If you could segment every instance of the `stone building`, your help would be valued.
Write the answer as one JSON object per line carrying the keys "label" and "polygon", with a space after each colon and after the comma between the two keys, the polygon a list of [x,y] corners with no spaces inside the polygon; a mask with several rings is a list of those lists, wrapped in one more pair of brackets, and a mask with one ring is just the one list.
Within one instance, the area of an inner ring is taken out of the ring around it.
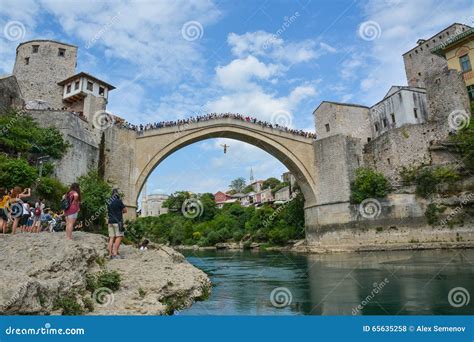
{"label": "stone building", "polygon": [[424,78],[430,69],[443,69],[447,64],[446,60],[438,55],[432,53],[431,51],[437,47],[450,41],[455,36],[470,29],[470,27],[464,24],[454,23],[431,37],[426,39],[419,39],[415,47],[403,54],[406,76],[409,86],[414,87],[420,87],[425,88],[425,82]]}
{"label": "stone building", "polygon": [[363,105],[339,103],[337,102],[323,101],[316,109],[313,113],[315,124],[317,138],[322,139],[339,134],[341,134],[355,138],[358,138],[365,142],[369,141],[372,137],[369,119],[369,108]]}
{"label": "stone building", "polygon": [[77,46],[50,40],[33,40],[18,44],[13,73],[19,84],[24,101],[40,101],[46,104],[47,108],[58,110],[66,110],[77,113],[82,116],[90,122],[97,111],[105,110],[109,91],[114,89],[113,86],[93,76],[83,72],[76,74],[77,58]]}
{"label": "stone building", "polygon": [[474,29],[472,28],[455,36],[444,44],[441,45],[433,50],[431,51],[435,54],[446,59],[448,68],[461,72],[464,79],[470,100],[474,102],[474,72],[472,69],[472,64],[474,61]]}
{"label": "stone building", "polygon": [[370,108],[369,113],[369,119],[371,123],[371,139],[375,138],[391,129],[408,124],[419,124],[428,121],[428,114],[426,102],[426,93],[425,89],[421,88],[401,86],[392,86],[382,100]]}
{"label": "stone building", "polygon": [[159,216],[168,212],[168,208],[163,207],[163,202],[167,200],[169,196],[165,194],[151,194],[149,195],[145,195],[142,200],[141,207],[141,217],[155,216]]}

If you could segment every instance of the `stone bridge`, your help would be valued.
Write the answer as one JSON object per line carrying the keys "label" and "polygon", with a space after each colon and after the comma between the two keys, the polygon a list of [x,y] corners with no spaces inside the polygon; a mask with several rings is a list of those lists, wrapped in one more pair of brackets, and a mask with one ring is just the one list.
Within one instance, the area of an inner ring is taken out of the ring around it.
{"label": "stone bridge", "polygon": [[148,177],[161,162],[174,152],[193,143],[210,138],[229,138],[238,140],[251,144],[264,150],[282,162],[296,178],[305,198],[305,207],[316,205],[316,185],[315,156],[312,138],[308,138],[288,132],[254,123],[231,118],[221,118],[204,121],[193,122],[177,126],[165,127],[139,132],[121,128],[115,126],[105,131],[104,144],[105,148],[106,178],[118,186],[125,194],[124,203],[130,208],[129,213],[130,218],[134,216],[139,194]]}

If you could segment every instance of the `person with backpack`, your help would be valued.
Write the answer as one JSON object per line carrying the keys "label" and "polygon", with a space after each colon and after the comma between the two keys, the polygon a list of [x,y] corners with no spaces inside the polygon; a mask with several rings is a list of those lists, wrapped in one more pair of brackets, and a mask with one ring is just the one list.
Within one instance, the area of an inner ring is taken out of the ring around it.
{"label": "person with backpack", "polygon": [[61,202],[61,206],[64,211],[65,218],[66,222],[66,240],[72,240],[72,234],[74,227],[76,221],[80,210],[80,203],[81,197],[79,183],[72,183],[69,190],[63,197]]}
{"label": "person with backpack", "polygon": [[108,213],[108,225],[109,241],[108,246],[109,256],[112,260],[119,257],[119,249],[124,233],[123,213],[127,213],[127,209],[121,199],[118,189],[113,189],[110,200],[108,201],[108,205],[107,209]]}
{"label": "person with backpack", "polygon": [[44,215],[44,210],[45,206],[43,197],[42,199],[41,197],[37,203],[36,201],[33,211],[33,227],[32,231],[35,232],[39,233],[41,230],[41,220],[43,213]]}

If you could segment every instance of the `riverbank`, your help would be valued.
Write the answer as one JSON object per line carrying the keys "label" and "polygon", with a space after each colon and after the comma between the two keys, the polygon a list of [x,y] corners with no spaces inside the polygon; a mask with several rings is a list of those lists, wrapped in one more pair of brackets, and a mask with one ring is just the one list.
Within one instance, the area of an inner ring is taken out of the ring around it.
{"label": "riverbank", "polygon": [[319,240],[315,240],[308,244],[306,240],[291,241],[285,246],[268,246],[268,244],[252,243],[219,243],[213,246],[202,247],[195,245],[185,245],[173,246],[176,250],[186,251],[190,250],[201,251],[226,250],[236,251],[241,250],[294,252],[299,253],[316,254],[350,252],[387,251],[420,250],[445,249],[461,249],[474,248],[474,226],[470,223],[460,227],[434,227],[423,225],[416,227],[393,226],[386,228],[381,227],[346,229],[338,229],[322,234]]}
{"label": "riverbank", "polygon": [[0,236],[0,314],[42,315],[81,314],[104,315],[165,315],[190,306],[194,301],[204,299],[209,296],[211,286],[210,281],[206,274],[186,261],[183,255],[168,247],[155,244],[145,252],[130,246],[121,246],[121,259],[108,260],[107,255],[107,240],[104,236],[81,232],[75,232],[73,241],[66,241],[64,234],[57,233],[23,234]]}

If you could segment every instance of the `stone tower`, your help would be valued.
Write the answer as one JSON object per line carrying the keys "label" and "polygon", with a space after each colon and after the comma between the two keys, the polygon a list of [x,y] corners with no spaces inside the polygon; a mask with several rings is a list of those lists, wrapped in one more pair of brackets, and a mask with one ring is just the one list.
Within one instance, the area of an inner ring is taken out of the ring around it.
{"label": "stone tower", "polygon": [[23,95],[24,101],[39,100],[46,101],[53,109],[63,108],[63,87],[57,83],[75,74],[75,70],[77,61],[77,47],[72,45],[50,40],[34,40],[20,43],[16,51],[16,58],[13,73],[16,77]]}

